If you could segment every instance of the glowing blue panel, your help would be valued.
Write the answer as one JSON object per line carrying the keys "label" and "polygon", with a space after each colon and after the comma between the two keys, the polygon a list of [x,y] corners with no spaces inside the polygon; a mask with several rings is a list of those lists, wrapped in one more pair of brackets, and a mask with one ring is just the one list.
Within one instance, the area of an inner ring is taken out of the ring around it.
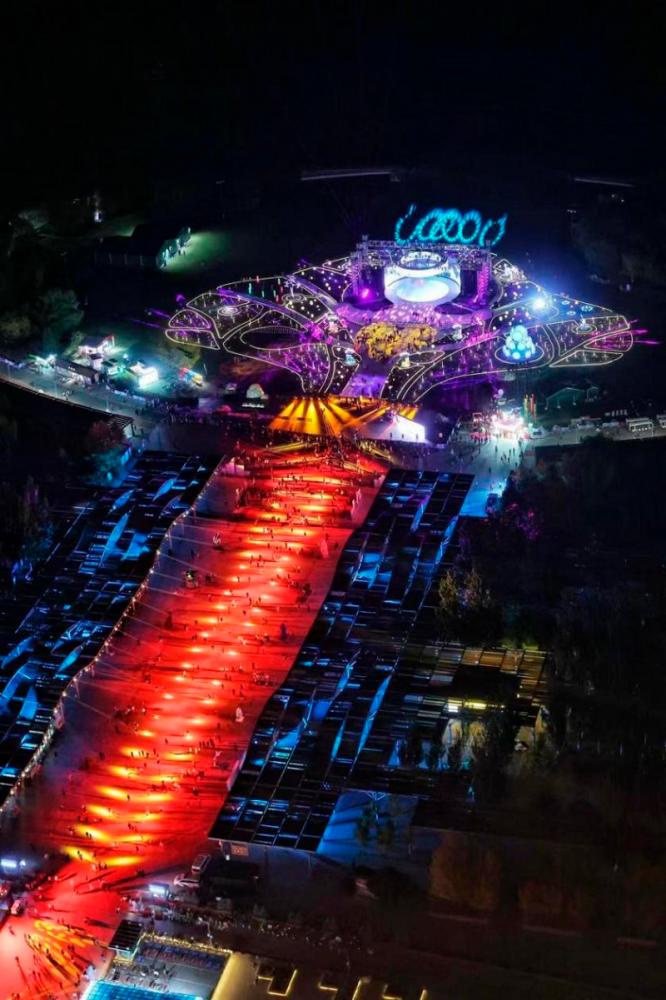
{"label": "glowing blue panel", "polygon": [[404,215],[397,221],[395,229],[395,241],[402,245],[418,242],[432,243],[441,242],[456,244],[477,244],[481,246],[494,246],[504,235],[506,226],[507,214],[496,220],[489,219],[484,223],[480,214],[474,210],[462,213],[455,209],[433,209],[421,217],[408,235],[404,225],[414,214],[416,207],[413,203]]}

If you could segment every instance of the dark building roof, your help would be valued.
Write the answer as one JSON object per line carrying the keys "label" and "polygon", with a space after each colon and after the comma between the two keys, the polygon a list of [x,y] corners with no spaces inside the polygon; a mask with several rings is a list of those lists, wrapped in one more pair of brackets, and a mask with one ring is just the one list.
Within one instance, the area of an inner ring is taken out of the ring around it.
{"label": "dark building roof", "polygon": [[104,251],[118,253],[130,253],[131,237],[123,236],[110,236],[103,239],[99,242],[99,248]]}
{"label": "dark building roof", "polygon": [[393,469],[389,472],[364,525],[352,535],[343,552],[330,591],[285,681],[267,702],[255,728],[245,761],[210,835],[217,839],[317,851],[342,794],[355,790],[434,798],[445,774],[421,765],[406,766],[398,750],[415,730],[426,741],[440,739],[449,721],[459,720],[463,711],[481,719],[487,704],[503,704],[513,694],[526,721],[533,721],[544,654],[495,648],[469,648],[440,638],[438,582],[443,572],[455,562],[459,550],[456,533],[449,542],[448,533],[464,502],[473,476]]}
{"label": "dark building roof", "polygon": [[132,239],[139,238],[160,239],[164,242],[176,239],[182,231],[189,229],[189,226],[179,221],[167,221],[143,223],[136,226],[133,234]]}
{"label": "dark building roof", "polygon": [[162,222],[146,223],[138,225],[131,236],[110,236],[101,241],[98,252],[105,252],[117,254],[125,254],[133,256],[157,257],[163,250],[165,245],[177,243],[180,235],[185,231],[189,231],[189,226],[179,222]]}
{"label": "dark building roof", "polygon": [[140,256],[157,257],[164,246],[165,240],[148,234],[138,236],[134,235],[130,237],[120,236],[107,237],[101,241],[99,251],[104,252]]}
{"label": "dark building roof", "polygon": [[0,716],[0,806],[24,771],[38,759],[52,728],[56,707],[68,682],[95,657],[144,579],[159,544],[175,517],[190,506],[213,470],[217,460],[171,453],[145,452],[120,486],[92,490],[83,501],[77,493],[75,508],[69,512],[67,529],[32,585],[33,605],[25,609],[19,625],[9,617],[0,618],[0,694],[4,710]]}

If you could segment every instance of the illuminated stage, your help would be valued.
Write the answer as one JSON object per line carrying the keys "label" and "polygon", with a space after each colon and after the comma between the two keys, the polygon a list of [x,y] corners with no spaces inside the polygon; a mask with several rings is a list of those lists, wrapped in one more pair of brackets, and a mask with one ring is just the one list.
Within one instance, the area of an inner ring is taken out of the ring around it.
{"label": "illuminated stage", "polygon": [[433,308],[457,298],[460,294],[460,267],[456,261],[449,261],[448,256],[437,252],[411,249],[402,254],[397,262],[389,264],[383,268],[384,295],[391,303],[408,305],[412,307],[429,306]]}
{"label": "illuminated stage", "polygon": [[426,443],[426,428],[416,420],[418,408],[414,406],[389,404],[388,401],[363,398],[348,398],[340,399],[333,397],[321,398],[314,397],[306,399],[294,399],[275,417],[270,426],[272,430],[299,434],[370,439],[410,443]]}
{"label": "illuminated stage", "polygon": [[506,217],[485,222],[478,213],[436,209],[416,221],[412,209],[397,223],[394,241],[373,241],[365,238],[348,257],[301,267],[290,274],[232,282],[198,295],[172,316],[165,331],[168,339],[251,360],[291,373],[299,381],[303,397],[353,395],[366,377],[376,383],[377,391],[386,402],[420,402],[433,390],[463,386],[480,381],[512,381],[517,370],[566,369],[607,365],[620,359],[632,346],[635,334],[626,318],[612,310],[548,291],[530,279],[523,271],[491,250],[504,233]]}

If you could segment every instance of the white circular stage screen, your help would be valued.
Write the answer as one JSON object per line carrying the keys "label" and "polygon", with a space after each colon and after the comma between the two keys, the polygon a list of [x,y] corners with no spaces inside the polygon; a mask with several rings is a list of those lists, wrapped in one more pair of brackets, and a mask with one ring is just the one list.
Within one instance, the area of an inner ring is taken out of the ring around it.
{"label": "white circular stage screen", "polygon": [[452,263],[440,254],[430,251],[413,250],[403,255],[397,263],[384,267],[384,292],[387,299],[395,304],[429,305],[434,306],[451,301],[460,294],[460,269],[457,263]]}

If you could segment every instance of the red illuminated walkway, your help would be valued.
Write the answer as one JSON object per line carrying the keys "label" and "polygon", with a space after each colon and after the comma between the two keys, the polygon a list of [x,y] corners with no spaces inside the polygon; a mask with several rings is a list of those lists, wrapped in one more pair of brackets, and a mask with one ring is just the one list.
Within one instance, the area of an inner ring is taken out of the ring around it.
{"label": "red illuminated walkway", "polygon": [[[213,823],[266,699],[287,673],[329,587],[338,556],[355,524],[365,515],[378,487],[379,466],[362,456],[288,448],[254,452],[239,463],[217,471],[192,512],[172,526],[147,582],[96,663],[66,698],[66,730],[33,787],[24,793],[16,828],[17,844],[34,845],[41,851],[62,851],[71,859],[41,899],[35,899],[28,915],[11,918],[0,931],[1,996],[67,995],[87,960],[100,961],[102,944],[110,939],[118,920],[118,897],[143,872],[148,879],[177,866],[187,867]],[[79,928],[72,936],[64,924]]]}

